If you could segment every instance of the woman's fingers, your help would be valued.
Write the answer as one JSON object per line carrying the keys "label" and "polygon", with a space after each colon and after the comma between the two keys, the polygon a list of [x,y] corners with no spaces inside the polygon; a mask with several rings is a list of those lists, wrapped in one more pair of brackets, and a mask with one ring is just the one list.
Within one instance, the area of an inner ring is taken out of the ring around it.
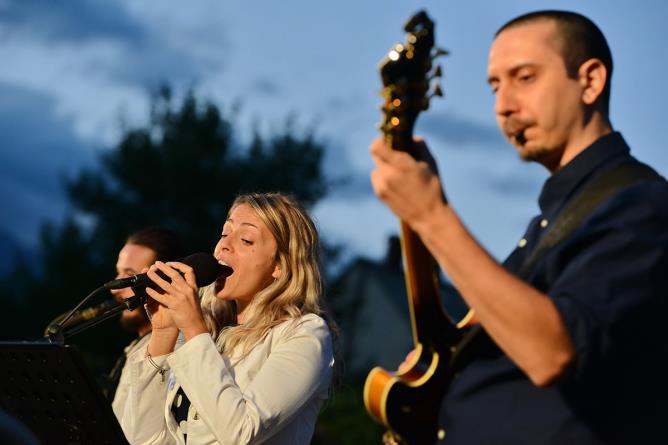
{"label": "woman's fingers", "polygon": [[179,276],[183,278],[190,288],[197,289],[196,278],[193,268],[183,263],[177,262],[169,262],[165,264],[170,267],[179,272]]}
{"label": "woman's fingers", "polygon": [[[170,282],[173,279],[170,275],[169,268],[164,265],[164,263],[158,261],[152,265],[146,273],[151,281],[162,289],[167,292],[169,291]],[[170,278],[169,282],[165,279],[166,277]]]}
{"label": "woman's fingers", "polygon": [[176,293],[175,291],[187,292],[183,285],[184,283],[189,289],[197,289],[195,273],[192,267],[179,262],[174,262],[164,263],[158,260],[149,270],[147,276],[164,291],[170,293]]}
{"label": "woman's fingers", "polygon": [[154,328],[168,328],[175,327],[182,331],[187,337],[194,332],[199,333],[207,331],[203,321],[197,295],[197,288],[194,271],[190,266],[177,262],[165,263],[158,261],[148,270],[147,275],[157,286],[146,288],[147,295],[150,297],[149,301],[155,300],[153,305],[147,304],[147,308],[154,316],[152,321]]}
{"label": "woman's fingers", "polygon": [[169,307],[170,299],[168,294],[161,293],[149,287],[145,288],[147,294],[154,300],[160,304],[164,306]]}

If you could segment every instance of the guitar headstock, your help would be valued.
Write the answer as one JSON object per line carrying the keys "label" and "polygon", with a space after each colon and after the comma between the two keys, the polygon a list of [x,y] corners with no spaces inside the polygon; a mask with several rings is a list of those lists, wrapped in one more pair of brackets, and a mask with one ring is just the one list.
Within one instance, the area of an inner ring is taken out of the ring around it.
{"label": "guitar headstock", "polygon": [[384,98],[384,103],[382,107],[383,117],[380,128],[394,149],[409,151],[412,145],[413,128],[419,113],[428,108],[431,97],[443,95],[440,86],[437,82],[430,93],[430,81],[441,76],[440,66],[433,68],[433,59],[439,56],[446,55],[447,51],[434,47],[434,24],[425,11],[418,11],[403,27],[408,34],[405,44],[397,43],[380,63],[380,71],[384,88],[381,93]]}

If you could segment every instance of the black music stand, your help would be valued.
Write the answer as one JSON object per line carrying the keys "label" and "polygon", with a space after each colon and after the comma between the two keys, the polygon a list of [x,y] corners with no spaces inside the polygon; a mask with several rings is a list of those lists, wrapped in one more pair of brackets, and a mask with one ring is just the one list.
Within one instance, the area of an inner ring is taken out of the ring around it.
{"label": "black music stand", "polygon": [[0,407],[21,422],[33,432],[43,444],[86,445],[102,444],[109,445],[128,445],[126,440],[109,402],[103,396],[101,390],[85,366],[77,350],[72,345],[63,345],[44,342],[0,342]]}

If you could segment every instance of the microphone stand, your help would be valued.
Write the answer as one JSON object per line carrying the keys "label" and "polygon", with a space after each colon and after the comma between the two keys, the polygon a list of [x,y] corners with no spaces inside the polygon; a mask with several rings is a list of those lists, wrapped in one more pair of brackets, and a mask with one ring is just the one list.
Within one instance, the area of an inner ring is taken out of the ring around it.
{"label": "microphone stand", "polygon": [[146,295],[143,289],[134,288],[136,294],[104,312],[82,323],[70,328],[64,328],[65,324],[82,305],[93,296],[106,288],[101,286],[86,297],[60,322],[53,325],[48,328],[46,336],[50,343],[57,343],[62,345],[65,343],[65,339],[90,328],[104,321],[117,315],[124,310],[127,309],[131,311],[144,304],[146,300]]}
{"label": "microphone stand", "polygon": [[63,337],[67,337],[68,338],[76,334],[86,330],[104,321],[117,315],[127,308],[126,303],[119,303],[118,305],[97,316],[82,323],[72,328],[66,329],[62,332]]}

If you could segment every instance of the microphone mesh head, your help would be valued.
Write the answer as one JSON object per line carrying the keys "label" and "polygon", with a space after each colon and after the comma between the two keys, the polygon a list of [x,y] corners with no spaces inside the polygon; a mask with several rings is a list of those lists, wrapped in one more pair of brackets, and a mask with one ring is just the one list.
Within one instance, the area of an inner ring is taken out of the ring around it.
{"label": "microphone mesh head", "polygon": [[198,252],[198,253],[192,254],[179,261],[193,268],[195,274],[198,287],[209,285],[225,272],[226,268],[220,264],[211,253]]}

